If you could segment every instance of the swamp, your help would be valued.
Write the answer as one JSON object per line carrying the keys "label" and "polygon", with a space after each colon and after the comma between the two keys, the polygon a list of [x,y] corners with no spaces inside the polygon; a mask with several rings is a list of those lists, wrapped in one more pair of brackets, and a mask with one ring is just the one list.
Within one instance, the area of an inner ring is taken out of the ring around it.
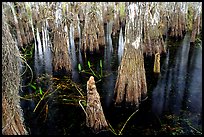
{"label": "swamp", "polygon": [[108,136],[119,135],[202,135],[202,2],[2,2],[2,135],[104,135]]}

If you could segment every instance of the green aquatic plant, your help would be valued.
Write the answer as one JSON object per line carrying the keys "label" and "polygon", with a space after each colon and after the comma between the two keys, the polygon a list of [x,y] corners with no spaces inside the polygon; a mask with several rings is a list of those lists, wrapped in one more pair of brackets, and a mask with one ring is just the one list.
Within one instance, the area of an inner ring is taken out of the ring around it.
{"label": "green aquatic plant", "polygon": [[94,71],[91,66],[92,66],[89,60],[88,62],[87,62],[89,70],[86,70],[82,69],[81,65],[79,62],[78,67],[79,72],[86,73],[94,76],[99,79],[101,79],[103,76],[103,67],[102,60],[100,60],[100,73],[99,75],[96,71],[95,73]]}
{"label": "green aquatic plant", "polygon": [[88,66],[90,70],[95,77],[99,78],[95,73],[91,67],[90,61],[88,61]]}
{"label": "green aquatic plant", "polygon": [[22,55],[25,59],[29,60],[28,59],[32,58],[34,49],[34,44],[30,45],[32,46],[27,46],[26,48],[22,47],[21,50],[22,48]]}
{"label": "green aquatic plant", "polygon": [[[29,100],[28,98],[35,98],[35,100],[38,96],[40,99],[41,100],[38,100],[37,104],[34,109],[33,112],[36,112],[37,109],[40,105],[43,100],[45,100],[53,94],[59,91],[59,92],[66,91],[72,91],[70,90],[78,91],[79,95],[80,93],[80,97],[78,96],[73,96],[74,92],[69,94],[68,96],[64,95],[60,95],[59,94],[58,99],[61,100],[61,103],[66,104],[73,105],[77,105],[78,100],[81,99],[85,98],[85,97],[82,92],[82,90],[79,85],[74,82],[68,77],[66,77],[66,76],[61,79],[53,77],[49,78],[48,81],[52,80],[53,82],[50,84],[46,82],[46,76],[42,76],[38,78],[38,81],[40,81],[39,85],[37,86],[35,82],[31,84],[29,84],[30,87],[36,91],[36,92],[30,95],[24,97],[20,97],[22,98],[20,99]],[[49,85],[49,87],[45,89],[44,87],[43,89],[43,85]]]}
{"label": "green aquatic plant", "polygon": [[102,60],[100,60],[100,68],[101,72],[100,76],[102,77],[103,76],[102,71]]}
{"label": "green aquatic plant", "polygon": [[78,70],[81,71],[81,64],[79,62],[78,66]]}
{"label": "green aquatic plant", "polygon": [[[38,94],[43,95],[43,92],[40,86],[38,89],[35,85],[31,84],[30,83],[30,87],[31,87],[35,90],[37,94],[40,93]],[[36,84],[35,82],[34,84]]]}

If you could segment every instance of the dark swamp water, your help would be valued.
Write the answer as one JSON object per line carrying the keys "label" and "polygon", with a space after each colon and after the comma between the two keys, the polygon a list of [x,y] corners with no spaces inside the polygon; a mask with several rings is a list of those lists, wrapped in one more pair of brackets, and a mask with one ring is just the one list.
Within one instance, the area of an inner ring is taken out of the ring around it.
{"label": "dark swamp water", "polygon": [[[117,134],[121,129],[128,118],[136,110],[120,107],[114,107],[114,89],[117,76],[117,70],[120,62],[123,49],[123,39],[121,39],[122,31],[115,37],[111,36],[107,31],[110,27],[106,25],[106,46],[96,54],[86,54],[86,59],[84,54],[80,53],[78,49],[80,46],[78,40],[70,39],[69,53],[72,63],[72,76],[70,77],[62,72],[53,72],[52,65],[52,53],[50,47],[46,47],[42,44],[35,47],[34,54],[29,63],[33,71],[33,84],[37,88],[35,89],[30,86],[23,87],[23,92],[19,93],[25,98],[21,98],[21,103],[24,113],[25,123],[31,135],[94,135],[86,126],[85,114],[82,108],[79,104],[79,100],[86,100],[86,83],[91,75],[96,74],[95,78],[97,89],[101,97],[101,101],[105,116],[107,120],[115,130]],[[148,92],[148,99],[140,103],[139,111],[133,115],[124,128],[122,134],[125,135],[187,135],[202,134],[202,46],[190,46],[190,36],[187,34],[183,40],[177,41],[167,41],[167,53],[161,56],[161,71],[160,75],[154,75],[153,71],[154,57],[144,55],[145,66]],[[24,77],[23,85],[26,85],[30,82],[32,75],[28,72]],[[111,131],[105,131],[98,134],[114,135]],[[48,92],[41,102],[40,99],[46,91]],[[43,91],[42,95],[36,93],[37,89]],[[89,68],[88,62],[90,62],[93,73]],[[82,69],[79,73],[78,64],[80,64]],[[30,99],[25,99],[28,95]],[[70,33],[71,38],[74,35]],[[102,79],[100,77],[102,73]]]}

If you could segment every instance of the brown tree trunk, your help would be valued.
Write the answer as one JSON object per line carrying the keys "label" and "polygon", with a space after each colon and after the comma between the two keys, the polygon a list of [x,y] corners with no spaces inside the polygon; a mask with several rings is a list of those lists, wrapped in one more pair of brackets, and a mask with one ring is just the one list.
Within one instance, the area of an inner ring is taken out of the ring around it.
{"label": "brown tree trunk", "polygon": [[16,12],[14,8],[14,4],[12,3],[10,3],[10,5],[14,18],[14,23],[16,31],[17,35],[16,33],[17,37],[17,41],[20,48],[21,47],[23,46],[23,42],[21,36],[21,34],[19,26],[19,22],[18,21]]}
{"label": "brown tree trunk", "polygon": [[94,78],[92,75],[87,82],[87,101],[86,114],[87,112],[86,119],[86,125],[92,129],[94,133],[97,133],[108,128],[108,125],[105,118],[101,104],[100,99],[100,97],[97,91],[95,83]]}
{"label": "brown tree trunk", "polygon": [[200,24],[200,18],[198,15],[193,21],[193,26],[191,36],[191,41],[190,42],[194,43],[196,39],[196,35],[200,33],[197,32],[199,32]]}
{"label": "brown tree trunk", "polygon": [[25,128],[23,121],[23,113],[20,107],[20,99],[18,93],[19,93],[20,77],[19,71],[20,73],[19,66],[20,66],[19,59],[20,54],[18,49],[13,40],[8,27],[8,24],[6,23],[4,15],[3,15],[2,34],[2,134],[5,135],[24,135],[28,134]]}
{"label": "brown tree trunk", "polygon": [[[143,56],[142,49],[142,20],[141,16],[142,12],[142,5],[143,4],[139,3],[134,4],[131,4],[131,8],[129,8],[129,13],[126,26],[125,49],[120,66],[119,66],[117,79],[115,89],[115,104],[118,105],[124,102],[128,105],[130,104],[136,108],[138,108],[140,101],[146,97],[147,93],[146,78],[145,73]],[[136,4],[139,8],[138,12],[134,13],[135,6]]]}
{"label": "brown tree trunk", "polygon": [[103,44],[105,44],[104,34],[102,18],[101,16],[102,16],[100,9],[96,9],[96,7],[97,7],[95,3],[91,3],[91,5],[86,5],[87,10],[85,14],[85,22],[82,34],[82,45],[81,47],[84,51],[85,53],[88,49],[90,52],[99,51],[99,46]]}
{"label": "brown tree trunk", "polygon": [[161,10],[160,7],[162,7],[162,5],[157,3],[145,3],[144,6],[144,10],[142,15],[143,23],[143,28],[144,32],[143,33],[144,37],[143,40],[144,44],[143,48],[143,52],[147,54],[145,55],[149,55],[156,54],[157,52],[161,53],[166,51],[162,35],[164,30],[163,23],[164,23],[164,19],[161,17],[165,14],[162,13],[164,12],[162,8]]}
{"label": "brown tree trunk", "polygon": [[146,84],[146,80],[144,66],[143,54],[138,50],[133,47],[131,46],[133,45],[126,44],[126,49],[120,65],[118,71],[119,72],[118,75],[115,88],[116,100],[116,105],[120,105],[123,101],[124,102],[128,105],[135,105],[136,107],[136,109],[139,105],[140,101],[146,97],[147,89]]}
{"label": "brown tree trunk", "polygon": [[66,33],[64,31],[63,26],[61,26],[55,29],[57,30],[54,33],[54,38],[53,43],[54,41],[53,49],[54,53],[53,60],[54,70],[57,71],[63,69],[64,69],[68,72],[72,71],[71,70],[71,62],[68,52],[67,40],[65,40],[69,38],[67,36],[66,38]]}

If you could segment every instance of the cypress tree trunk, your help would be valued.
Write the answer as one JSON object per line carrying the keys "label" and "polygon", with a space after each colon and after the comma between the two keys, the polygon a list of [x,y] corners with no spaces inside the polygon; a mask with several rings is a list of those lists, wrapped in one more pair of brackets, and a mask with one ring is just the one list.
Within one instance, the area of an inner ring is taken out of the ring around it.
{"label": "cypress tree trunk", "polygon": [[94,78],[92,75],[87,82],[87,101],[86,114],[87,112],[86,119],[86,125],[92,129],[94,133],[97,133],[103,130],[104,130],[108,129],[108,125],[105,118],[101,104],[100,99],[100,97],[97,91],[95,83]]}
{"label": "cypress tree trunk", "polygon": [[[116,105],[120,105],[123,101],[125,104],[129,105],[129,104],[138,108],[140,101],[146,97],[147,92],[146,79],[144,67],[144,63],[142,49],[142,22],[141,18],[142,10],[142,4],[140,3],[133,3],[128,6],[128,17],[126,27],[125,48],[124,55],[122,58],[122,60],[118,70],[118,74],[115,89],[115,98],[116,96],[115,103]],[[138,12],[134,12],[135,8],[139,8]]]}
{"label": "cypress tree trunk", "polygon": [[194,43],[196,39],[196,36],[200,33],[201,23],[200,19],[201,9],[202,11],[201,3],[195,3],[195,6],[193,8],[194,12],[193,17],[192,26],[191,39],[191,43]]}
{"label": "cypress tree trunk", "polygon": [[82,34],[82,47],[81,47],[84,51],[85,53],[88,49],[90,52],[99,51],[99,46],[105,44],[104,33],[102,18],[102,14],[100,9],[97,7],[96,3],[86,4],[86,10],[87,10],[85,14],[85,22]]}
{"label": "cypress tree trunk", "polygon": [[58,16],[56,13],[55,20],[55,24],[53,34],[54,32],[53,47],[53,62],[54,70],[56,71],[65,69],[67,73],[71,72],[71,62],[70,57],[68,53],[68,46],[67,39],[69,39],[69,35],[68,34],[66,29],[65,31],[65,27],[66,25],[68,29],[70,25],[68,22],[68,20],[67,18],[63,20],[62,18],[62,14],[61,4],[59,3],[60,4],[56,4],[57,8],[56,12],[54,12],[59,14]]}
{"label": "cypress tree trunk", "polygon": [[54,54],[53,60],[54,70],[57,71],[63,69],[64,69],[68,72],[72,71],[71,70],[71,62],[68,52],[68,48],[66,38],[67,40],[66,33],[63,33],[63,27],[60,26],[54,33],[54,38],[53,42],[54,42],[53,48]]}
{"label": "cypress tree trunk", "polygon": [[20,54],[16,44],[12,38],[10,31],[8,27],[8,24],[6,23],[4,15],[3,15],[2,34],[2,134],[5,135],[23,135],[28,134],[25,128],[23,121],[23,116],[22,111],[20,107],[20,99],[18,94],[19,90],[20,80],[20,76],[19,71],[20,73],[19,66],[20,66],[19,59]]}

